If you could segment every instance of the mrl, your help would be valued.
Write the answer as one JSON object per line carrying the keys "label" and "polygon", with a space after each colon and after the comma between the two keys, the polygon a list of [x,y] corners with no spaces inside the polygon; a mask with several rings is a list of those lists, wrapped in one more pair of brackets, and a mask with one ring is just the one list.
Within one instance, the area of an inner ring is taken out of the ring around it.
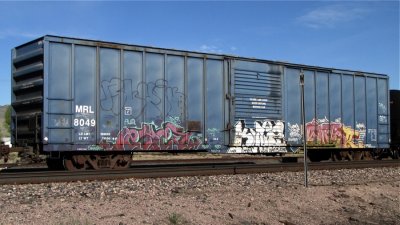
{"label": "mrl", "polygon": [[78,113],[83,113],[94,114],[94,111],[92,110],[92,106],[82,105],[76,105],[76,109],[75,112]]}

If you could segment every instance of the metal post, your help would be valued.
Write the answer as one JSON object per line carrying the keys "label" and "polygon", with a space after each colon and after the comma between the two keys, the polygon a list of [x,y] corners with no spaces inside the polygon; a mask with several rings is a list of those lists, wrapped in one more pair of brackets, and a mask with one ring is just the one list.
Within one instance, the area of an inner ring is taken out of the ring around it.
{"label": "metal post", "polygon": [[304,183],[305,187],[308,187],[308,174],[307,155],[307,150],[306,141],[307,143],[306,135],[306,131],[305,112],[305,108],[304,104],[305,100],[304,93],[304,74],[302,70],[301,70],[300,74],[300,78],[301,96],[301,111],[302,119],[303,135],[303,140],[304,158]]}

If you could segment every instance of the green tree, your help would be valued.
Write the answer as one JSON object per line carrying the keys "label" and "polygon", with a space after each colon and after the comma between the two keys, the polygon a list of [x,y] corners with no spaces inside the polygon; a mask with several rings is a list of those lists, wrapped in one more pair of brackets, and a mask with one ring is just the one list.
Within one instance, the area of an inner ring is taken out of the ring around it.
{"label": "green tree", "polygon": [[6,130],[7,130],[7,134],[8,133],[10,132],[11,120],[11,106],[8,106],[5,113],[5,121],[4,125]]}

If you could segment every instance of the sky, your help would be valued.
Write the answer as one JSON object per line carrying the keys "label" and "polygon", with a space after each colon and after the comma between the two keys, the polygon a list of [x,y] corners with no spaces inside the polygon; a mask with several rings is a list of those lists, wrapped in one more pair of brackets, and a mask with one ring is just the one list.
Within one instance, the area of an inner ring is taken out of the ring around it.
{"label": "sky", "polygon": [[390,89],[400,89],[399,40],[399,1],[242,1],[192,1],[188,2],[180,1],[123,2],[85,1],[63,2],[6,2],[0,1],[0,105],[11,104],[11,49],[17,46],[47,34],[131,44],[233,55],[319,66],[378,73],[390,75]]}

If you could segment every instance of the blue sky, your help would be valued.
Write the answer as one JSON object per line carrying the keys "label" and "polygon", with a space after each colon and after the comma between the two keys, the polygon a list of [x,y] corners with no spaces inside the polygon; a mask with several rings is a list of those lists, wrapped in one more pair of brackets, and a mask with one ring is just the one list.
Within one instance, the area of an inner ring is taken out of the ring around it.
{"label": "blue sky", "polygon": [[46,34],[74,37],[187,50],[231,54],[241,56],[284,61],[303,64],[380,73],[390,75],[390,89],[400,89],[399,73],[399,1],[356,1],[352,2],[334,1],[310,1],[204,2],[99,2],[87,1],[85,2],[0,2],[0,105],[10,104],[10,66],[11,48]]}

